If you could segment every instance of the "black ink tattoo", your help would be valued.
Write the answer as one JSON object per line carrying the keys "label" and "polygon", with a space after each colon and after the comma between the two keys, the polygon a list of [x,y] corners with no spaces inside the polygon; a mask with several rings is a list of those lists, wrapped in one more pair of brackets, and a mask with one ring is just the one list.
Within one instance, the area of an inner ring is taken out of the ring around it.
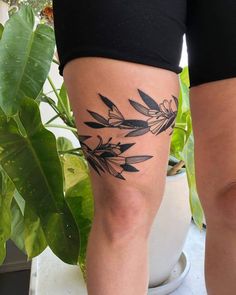
{"label": "black ink tattoo", "polygon": [[107,172],[115,177],[120,179],[125,180],[124,176],[122,175],[124,171],[127,172],[138,172],[139,170],[132,165],[134,164],[143,162],[153,157],[148,155],[135,156],[131,156],[127,157],[121,155],[127,150],[132,147],[135,143],[122,144],[119,142],[116,144],[111,143],[112,139],[111,137],[105,144],[102,138],[98,135],[99,142],[97,146],[92,149],[84,142],[92,136],[79,136],[80,144],[81,142],[81,147],[88,162],[95,171],[101,176],[100,172]]}
{"label": "black ink tattoo", "polygon": [[115,128],[133,130],[124,136],[129,137],[139,136],[144,134],[148,132],[152,132],[153,134],[157,135],[166,130],[170,127],[173,129],[169,135],[173,134],[173,130],[175,123],[175,119],[177,115],[178,105],[178,100],[173,94],[172,97],[174,100],[176,106],[176,110],[173,110],[171,105],[172,99],[169,101],[165,99],[159,104],[153,99],[148,95],[142,91],[138,89],[139,94],[146,106],[143,105],[133,100],[129,99],[130,104],[135,110],[144,115],[148,117],[147,121],[143,120],[125,119],[124,117],[118,108],[111,100],[104,96],[100,94],[99,95],[104,104],[109,108],[108,115],[107,119],[95,112],[87,110],[90,114],[97,122],[85,122],[86,125],[93,128]]}

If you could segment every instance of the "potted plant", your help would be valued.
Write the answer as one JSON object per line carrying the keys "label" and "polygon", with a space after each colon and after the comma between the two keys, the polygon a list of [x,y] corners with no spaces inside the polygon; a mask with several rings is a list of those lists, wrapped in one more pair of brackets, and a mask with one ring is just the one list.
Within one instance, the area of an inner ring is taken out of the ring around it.
{"label": "potted plant", "polygon": [[[86,281],[85,258],[87,242],[93,216],[93,200],[87,162],[80,147],[74,147],[68,139],[63,137],[56,139],[54,134],[47,129],[52,128],[63,128],[71,131],[79,142],[79,138],[64,83],[58,91],[48,75],[51,63],[57,61],[53,59],[55,48],[54,33],[52,27],[40,22],[35,28],[33,10],[28,6],[23,5],[19,11],[11,16],[7,22],[0,39],[0,174],[0,262],[4,261],[6,240],[11,239],[31,259],[44,251],[47,246],[63,261],[70,264],[79,265]],[[179,99],[181,107],[178,112],[175,129],[172,137],[171,154],[178,160],[168,172],[180,171],[180,167],[185,168],[190,192],[190,206],[192,215],[196,224],[201,228],[202,222],[202,213],[200,203],[197,197],[193,171],[191,123],[188,106],[182,97],[187,94],[187,83],[182,83],[181,95]],[[47,103],[54,111],[56,115],[43,125],[41,120],[40,109],[40,103]],[[43,92],[43,85],[47,79],[50,84],[56,100]],[[55,124],[54,120],[60,118],[63,124]],[[15,40],[16,36],[22,36],[16,44]],[[31,45],[29,49],[29,40]]]}

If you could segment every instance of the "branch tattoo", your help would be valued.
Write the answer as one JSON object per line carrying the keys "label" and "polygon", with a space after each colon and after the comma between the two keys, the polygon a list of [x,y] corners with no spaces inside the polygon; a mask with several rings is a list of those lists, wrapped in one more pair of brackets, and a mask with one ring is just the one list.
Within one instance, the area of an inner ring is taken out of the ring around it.
{"label": "branch tattoo", "polygon": [[132,164],[140,163],[149,159],[153,157],[144,155],[140,156],[132,156],[126,157],[122,155],[125,151],[132,147],[135,143],[122,144],[119,142],[115,144],[111,142],[112,136],[108,141],[104,143],[102,138],[98,135],[99,142],[97,146],[93,150],[84,142],[92,136],[80,136],[80,143],[87,160],[93,169],[101,176],[100,172],[107,172],[115,177],[120,179],[125,180],[124,176],[122,174],[124,171],[129,172],[138,172],[139,170],[135,168]]}
{"label": "branch tattoo", "polygon": [[108,107],[108,117],[106,118],[95,112],[87,110],[90,114],[97,122],[85,122],[86,125],[93,128],[115,128],[133,130],[124,136],[129,137],[139,136],[144,134],[150,132],[157,135],[166,130],[171,126],[172,130],[170,134],[171,135],[173,131],[174,124],[177,113],[178,103],[178,99],[172,95],[174,101],[176,106],[176,110],[173,110],[171,105],[172,103],[172,99],[169,101],[165,98],[162,103],[158,104],[155,100],[148,95],[142,91],[138,89],[139,94],[146,106],[143,105],[135,101],[130,99],[129,101],[131,105],[134,109],[148,118],[149,119],[143,120],[125,119],[121,112],[118,108],[112,101],[100,94],[99,95],[104,104]]}
{"label": "branch tattoo", "polygon": [[[129,130],[125,137],[131,137],[140,136],[150,132],[155,135],[157,135],[165,131],[170,127],[171,131],[169,135],[173,133],[178,107],[178,100],[173,94],[171,100],[164,99],[159,105],[155,100],[145,93],[138,89],[139,94],[145,105],[139,103],[133,100],[129,99],[129,102],[135,110],[147,118],[146,120],[134,119],[126,119],[116,105],[108,98],[100,94],[99,95],[102,101],[108,108],[108,114],[106,118],[96,112],[89,110],[86,111],[97,121],[93,121],[83,122],[88,126],[95,129],[106,128],[116,128],[125,130]],[[99,143],[95,148],[91,148],[84,142],[92,136],[80,136],[81,145],[89,163],[94,170],[101,176],[100,172],[107,172],[117,178],[125,180],[122,172],[138,172],[139,170],[134,167],[133,164],[139,163],[147,160],[153,157],[148,155],[135,156],[127,157],[123,156],[124,152],[132,147],[136,143],[131,143],[121,144],[120,142],[116,143],[112,143],[112,136],[108,141],[104,143],[102,138],[98,134]],[[174,111],[172,108],[172,103],[173,99],[176,107]]]}

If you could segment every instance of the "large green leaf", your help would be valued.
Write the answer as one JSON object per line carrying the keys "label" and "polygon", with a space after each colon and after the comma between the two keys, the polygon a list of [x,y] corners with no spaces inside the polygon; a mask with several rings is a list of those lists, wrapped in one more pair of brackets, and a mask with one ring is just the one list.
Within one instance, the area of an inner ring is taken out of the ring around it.
{"label": "large green leaf", "polygon": [[[94,210],[92,189],[91,184],[87,162],[85,162],[85,158],[83,156],[66,154],[61,158],[63,164],[64,170],[65,183],[66,195],[66,200],[73,214],[76,221],[81,234],[81,245],[79,259],[79,264],[83,274],[85,281],[86,279],[86,268],[85,270],[86,262],[86,252],[88,240],[89,233],[91,229],[92,222]],[[61,145],[61,150],[65,149],[65,151],[67,150],[66,143],[69,144],[67,140],[60,139]],[[65,145],[62,145],[63,141]]]}
{"label": "large green leaf", "polygon": [[175,126],[171,140],[170,153],[174,156],[180,160],[182,159],[182,152],[186,143],[188,138],[192,131],[192,126],[188,122],[190,114],[189,101],[188,75],[188,69],[184,68],[180,75],[180,92],[178,100],[178,109],[177,116],[175,122]]}
{"label": "large green leaf", "polygon": [[44,251],[47,246],[47,242],[42,228],[40,219],[35,213],[28,205],[27,203],[26,203],[24,215],[24,230],[25,246],[28,257],[28,258],[32,258],[37,256],[42,252]]}
{"label": "large green leaf", "polygon": [[191,210],[194,221],[196,224],[200,229],[202,228],[203,220],[203,209],[200,202],[197,192],[196,185],[195,169],[194,160],[194,139],[193,134],[191,134],[188,139],[183,151],[183,159],[185,160],[185,164],[187,175],[188,182],[189,186],[189,198]]}
{"label": "large green leaf", "polygon": [[14,198],[12,204],[11,209],[12,215],[11,234],[11,239],[20,250],[26,254],[25,248],[24,235],[24,218],[23,214],[19,205]]}
{"label": "large green leaf", "polygon": [[31,99],[26,98],[21,100],[19,114],[19,118],[25,131],[25,136],[20,132],[16,123],[12,118],[7,120],[3,116],[0,120],[0,163],[15,185],[20,194],[25,200],[31,208],[35,209],[35,214],[40,218],[43,230],[48,244],[54,253],[66,263],[77,264],[80,244],[79,233],[76,223],[68,206],[65,200],[63,190],[63,184],[62,169],[56,147],[56,140],[54,135],[49,131],[45,129],[41,122],[39,109],[37,103]]}
{"label": "large green leaf", "polygon": [[28,256],[28,258],[32,258],[38,255],[43,252],[47,245],[46,239],[42,229],[41,223],[39,218],[34,212],[28,205],[19,193],[16,191],[14,195],[14,201],[17,203],[13,205],[12,209],[13,213],[12,228],[12,234],[11,239],[13,240],[20,250],[24,251]]}
{"label": "large green leaf", "polygon": [[81,246],[79,258],[79,264],[83,274],[85,281],[86,279],[86,252],[89,234],[91,229],[93,219],[94,209],[93,197],[90,178],[88,176],[69,189],[66,194],[66,200],[74,216],[81,233]]}
{"label": "large green leaf", "polygon": [[65,189],[66,191],[70,188],[74,186],[79,182],[88,177],[88,167],[83,157],[75,155],[65,154],[62,159],[65,181]]}
{"label": "large green leaf", "polygon": [[200,228],[202,227],[203,217],[203,212],[201,204],[197,193],[196,184],[195,174],[194,157],[194,139],[192,129],[192,124],[190,108],[189,97],[189,76],[188,69],[189,68],[185,67],[180,75],[180,90],[178,111],[174,131],[171,140],[170,154],[177,158],[178,160],[182,160],[185,162],[185,166],[188,180],[189,190],[189,197],[191,212],[196,225]]}
{"label": "large green leaf", "polygon": [[34,28],[35,24],[35,18],[32,10],[30,6],[24,6],[8,20],[5,27],[0,44],[0,79],[1,83],[0,92],[0,106],[7,115],[15,114],[18,110],[20,105],[20,100],[24,97],[29,97],[36,99],[40,92],[43,86],[48,74],[53,56],[55,44],[54,32],[52,28],[47,25],[41,24],[37,25],[36,29]]}
{"label": "large green leaf", "polygon": [[73,149],[73,145],[71,141],[68,139],[64,137],[58,137],[57,140],[57,150],[60,152],[65,152],[69,150]]}
{"label": "large green leaf", "polygon": [[0,168],[0,264],[2,264],[5,258],[6,254],[6,243],[9,238],[10,238],[11,232],[11,205],[15,188],[13,184],[3,171]]}

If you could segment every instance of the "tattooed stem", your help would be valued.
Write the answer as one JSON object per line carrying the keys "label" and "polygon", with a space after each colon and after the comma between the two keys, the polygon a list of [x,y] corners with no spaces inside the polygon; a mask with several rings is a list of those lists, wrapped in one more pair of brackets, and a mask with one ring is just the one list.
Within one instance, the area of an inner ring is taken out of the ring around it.
{"label": "tattooed stem", "polygon": [[139,171],[135,166],[134,168],[133,164],[141,163],[153,157],[148,155],[136,156],[132,156],[126,157],[122,155],[125,151],[131,148],[135,143],[131,143],[121,144],[120,142],[116,143],[117,144],[112,143],[112,137],[109,138],[107,142],[104,142],[101,136],[99,134],[97,137],[99,141],[96,147],[92,148],[83,142],[89,138],[89,136],[81,136],[80,139],[81,146],[86,156],[88,162],[93,169],[101,176],[101,172],[107,172],[117,178],[124,180],[123,172],[137,172]]}
{"label": "tattooed stem", "polygon": [[[141,98],[146,105],[145,106],[133,100],[129,99],[130,104],[136,111],[145,116],[149,118],[145,120],[133,119],[126,119],[116,105],[109,99],[103,95],[99,94],[102,101],[108,108],[108,114],[107,118],[93,111],[87,110],[89,113],[97,122],[93,122],[89,121],[84,123],[89,127],[97,129],[102,128],[117,128],[127,130],[133,130],[125,135],[125,137],[130,137],[139,136],[150,132],[157,135],[171,127],[173,132],[174,125],[177,114],[178,103],[178,99],[173,95],[171,100],[164,99],[163,102],[158,104],[155,100],[148,95],[142,91],[138,89],[139,94]],[[176,110],[172,110],[172,98],[176,105]]]}

